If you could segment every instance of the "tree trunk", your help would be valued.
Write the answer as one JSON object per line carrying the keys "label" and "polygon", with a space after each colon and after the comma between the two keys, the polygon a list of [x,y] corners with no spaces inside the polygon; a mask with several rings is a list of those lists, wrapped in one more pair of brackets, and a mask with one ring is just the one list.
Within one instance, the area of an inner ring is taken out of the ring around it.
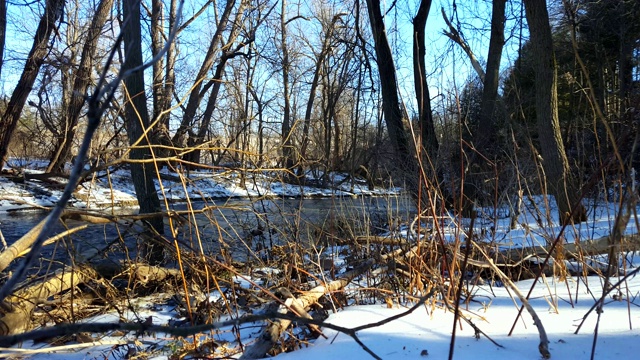
{"label": "tree trunk", "polygon": [[213,65],[218,48],[222,40],[222,33],[226,28],[232,11],[236,3],[236,0],[227,0],[224,11],[221,16],[220,20],[203,61],[196,77],[194,84],[191,88],[185,111],[181,122],[172,139],[173,143],[179,146],[185,142],[184,136],[193,129],[195,116],[201,101],[204,95],[201,91],[202,89],[202,82]]}
{"label": "tree trunk", "polygon": [[425,30],[427,20],[432,0],[421,0],[419,8],[417,13],[413,20],[413,59],[414,81],[419,113],[419,123],[420,129],[422,150],[425,156],[432,158],[434,163],[437,156],[439,146],[435,131],[430,100],[430,96],[426,76],[426,63],[425,58],[426,54],[425,37]]}
{"label": "tree trunk", "polygon": [[[472,169],[476,168],[481,158],[478,153],[479,152],[486,157],[493,158],[497,137],[495,135],[496,125],[494,120],[498,95],[500,64],[504,41],[504,33],[506,0],[494,0],[492,9],[491,32],[488,56],[487,57],[486,72],[478,73],[483,82],[483,88],[479,122],[475,130],[472,143],[475,147],[469,155],[469,164],[467,168]],[[474,211],[473,206],[478,196],[478,190],[485,179],[472,176],[465,176],[464,183],[464,198],[462,202],[462,216],[471,217]]]}
{"label": "tree trunk", "polygon": [[[159,117],[165,103],[165,96],[171,96],[171,94],[165,94],[163,87],[163,67],[164,69],[163,59],[160,59],[152,65],[152,96],[153,108],[152,119],[156,120]],[[151,45],[152,55],[154,56],[159,53],[163,46],[164,23],[163,22],[163,5],[162,0],[152,0],[151,23],[151,27],[150,31],[151,35]]]}
{"label": "tree trunk", "polygon": [[97,45],[99,39],[104,25],[111,11],[113,0],[101,0],[95,13],[88,31],[87,36],[82,51],[79,65],[73,76],[74,80],[70,95],[70,100],[67,108],[60,123],[65,126],[64,133],[60,136],[56,146],[57,150],[54,154],[46,171],[62,173],[66,162],[70,157],[73,138],[75,137],[77,125],[85,99],[85,94],[91,81],[91,72],[93,65],[93,59],[96,53]]}
{"label": "tree trunk", "polygon": [[0,80],[1,78],[3,63],[3,56],[5,47],[6,37],[6,32],[7,18],[6,14],[7,8],[6,0],[0,0]]}
{"label": "tree trunk", "polygon": [[316,96],[316,94],[325,60],[331,48],[333,35],[337,21],[344,15],[343,13],[334,15],[329,26],[325,29],[322,47],[315,61],[314,75],[310,87],[309,94],[305,110],[305,115],[303,123],[302,138],[300,145],[300,161],[297,175],[302,177],[304,173],[303,168],[307,150],[309,143],[309,134],[313,110],[313,106]]}
{"label": "tree trunk", "polygon": [[292,182],[294,178],[294,168],[292,136],[291,103],[290,105],[290,87],[289,80],[290,64],[289,53],[287,43],[287,32],[286,28],[287,24],[286,16],[287,0],[282,0],[281,7],[281,42],[282,62],[283,100],[284,102],[283,117],[281,129],[282,156],[282,160],[285,171],[284,177],[287,181]]}
{"label": "tree trunk", "polygon": [[494,114],[498,97],[501,56],[505,40],[504,35],[506,0],[493,0],[491,27],[491,34],[485,76],[483,83],[483,90],[481,102],[480,120],[474,138],[474,144],[479,151],[485,151],[486,147],[495,142],[496,138],[495,133],[496,127]]}
{"label": "tree trunk", "polygon": [[2,168],[6,161],[9,144],[13,133],[15,129],[28,96],[32,89],[40,68],[44,60],[48,53],[49,38],[55,27],[56,23],[63,13],[65,0],[47,0],[45,7],[45,11],[40,21],[34,37],[34,41],[20,78],[13,92],[4,114],[0,118],[0,168]]}
{"label": "tree trunk", "polygon": [[195,135],[189,137],[188,142],[188,147],[194,150],[186,155],[184,158],[192,164],[200,164],[201,149],[197,146],[204,143],[209,129],[213,113],[215,109],[223,82],[222,80],[227,62],[231,59],[242,54],[240,50],[254,40],[250,39],[241,43],[234,49],[228,49],[235,41],[238,36],[241,22],[243,14],[243,10],[246,3],[243,1],[239,8],[227,41],[222,47],[228,50],[224,50],[216,67],[215,73],[213,77],[204,87],[206,89],[211,88],[209,99],[202,117],[202,120]]}
{"label": "tree trunk", "polygon": [[[130,144],[137,144],[136,148],[131,149],[129,157],[133,160],[150,159],[151,155],[148,139],[144,132],[149,125],[149,116],[146,101],[143,71],[135,71],[124,80],[126,90],[128,98],[125,104],[126,118],[125,124]],[[142,65],[142,45],[140,15],[140,0],[124,0],[123,5],[123,13],[124,19],[122,29],[124,35],[123,39],[125,59],[123,66],[124,70],[135,68]],[[134,163],[130,164],[132,179],[139,205],[141,214],[150,213],[159,213],[161,210],[159,198],[154,184],[155,172],[151,163]],[[156,244],[148,242],[145,250],[152,264],[160,263],[163,259],[162,248]],[[164,225],[162,216],[156,216],[147,221],[158,234],[164,234]]]}
{"label": "tree trunk", "polygon": [[[534,52],[535,88],[536,100],[535,105],[541,152],[543,157],[543,166],[549,191],[555,197],[558,207],[560,222],[564,224],[572,221],[579,222],[586,220],[586,211],[579,201],[578,192],[573,184],[562,140],[558,116],[557,81],[557,66],[553,48],[551,28],[545,0],[524,0],[525,10]],[[574,211],[572,207],[576,207]]]}
{"label": "tree trunk", "polygon": [[418,178],[418,169],[417,162],[404,126],[397,88],[397,81],[391,49],[386,35],[386,31],[381,12],[379,0],[367,0],[367,6],[375,48],[382,95],[382,105],[384,118],[397,161],[395,167],[392,171],[405,180],[407,188],[412,196],[417,199],[419,185]]}

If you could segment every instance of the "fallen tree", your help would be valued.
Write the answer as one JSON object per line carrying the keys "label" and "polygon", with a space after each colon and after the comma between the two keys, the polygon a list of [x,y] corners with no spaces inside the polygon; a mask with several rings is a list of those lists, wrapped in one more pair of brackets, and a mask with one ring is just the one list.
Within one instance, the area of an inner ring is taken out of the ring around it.
{"label": "fallen tree", "polygon": [[[0,255],[0,272],[4,271],[11,263],[15,259],[28,253],[32,244],[34,243],[46,220],[45,218],[28,232],[2,252]],[[44,241],[43,245],[51,244],[73,233],[87,228],[87,225],[83,225],[67,230]]]}
{"label": "fallen tree", "polygon": [[0,304],[0,336],[18,334],[30,330],[32,326],[32,318],[34,311],[38,305],[50,302],[52,298],[84,283],[103,278],[110,279],[116,276],[129,278],[131,282],[146,286],[154,284],[161,284],[172,278],[178,278],[181,273],[176,269],[164,268],[142,264],[133,264],[126,266],[124,264],[111,262],[109,267],[102,263],[96,264],[84,264],[59,270],[50,275],[42,277],[42,281],[26,286],[15,292]]}
{"label": "fallen tree", "polygon": [[[563,243],[562,248],[563,252],[566,259],[574,259],[583,256],[604,254],[609,252],[613,242],[612,235],[596,239],[588,240],[581,240],[571,243]],[[518,262],[526,258],[533,257],[545,257],[549,252],[551,245],[545,246],[533,246],[501,250],[494,252],[493,257],[495,261],[507,263],[510,262]],[[640,234],[622,235],[619,242],[616,246],[620,252],[636,251],[640,250]]]}
{"label": "fallen tree", "polygon": [[[292,309],[297,316],[305,317],[306,311],[324,295],[342,289],[356,277],[367,271],[374,263],[374,259],[369,259],[358,267],[344,274],[338,279],[323,285],[319,285],[297,297],[292,296],[286,296],[285,302],[274,302],[269,305],[269,309],[276,309],[280,313],[286,313]],[[283,332],[290,326],[292,320],[284,319],[279,319],[272,322],[264,328],[256,342],[246,348],[240,359],[256,359],[265,357],[267,353],[278,341]]]}
{"label": "fallen tree", "polygon": [[62,269],[56,272],[45,281],[19,290],[5,299],[0,308],[0,336],[10,335],[24,332],[31,329],[31,317],[36,306],[46,301],[51,297],[62,292],[77,286],[82,283],[97,278],[96,272],[88,266],[79,266],[70,271],[67,269]]}

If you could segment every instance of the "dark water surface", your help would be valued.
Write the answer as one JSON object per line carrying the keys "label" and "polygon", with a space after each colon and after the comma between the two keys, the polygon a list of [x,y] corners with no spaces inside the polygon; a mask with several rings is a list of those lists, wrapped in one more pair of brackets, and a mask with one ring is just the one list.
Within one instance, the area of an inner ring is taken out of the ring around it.
{"label": "dark water surface", "polygon": [[[178,232],[176,238],[185,245],[215,255],[224,247],[236,258],[243,258],[257,248],[269,247],[284,241],[316,241],[322,232],[362,232],[372,227],[380,226],[391,218],[407,218],[408,213],[414,211],[410,201],[403,197],[345,197],[322,199],[276,199],[256,201],[234,200],[210,202],[194,202],[190,205],[196,212],[171,223]],[[138,225],[94,224],[85,229],[66,237],[63,241],[44,247],[41,258],[63,261],[69,258],[70,253],[90,254],[99,250],[106,256],[108,251],[121,254],[125,245],[130,254],[136,252],[136,241],[129,241],[142,228]],[[21,212],[0,214],[0,230],[9,246],[45,217],[45,213]],[[64,224],[58,223],[53,234],[84,224],[78,221],[68,221]],[[186,210],[189,206],[183,204],[171,204],[172,210]]]}

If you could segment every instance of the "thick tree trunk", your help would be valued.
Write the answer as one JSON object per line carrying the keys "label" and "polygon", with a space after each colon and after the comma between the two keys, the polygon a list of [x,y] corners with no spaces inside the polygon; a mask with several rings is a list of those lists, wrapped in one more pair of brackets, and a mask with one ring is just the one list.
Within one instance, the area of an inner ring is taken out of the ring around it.
{"label": "thick tree trunk", "polygon": [[21,76],[11,96],[10,100],[4,113],[0,119],[0,169],[5,164],[9,145],[12,136],[22,112],[25,103],[32,88],[41,66],[48,53],[49,38],[63,12],[65,0],[47,0],[45,7],[45,11],[40,21],[34,37],[34,41]]}
{"label": "thick tree trunk", "polygon": [[91,72],[93,65],[93,59],[96,53],[98,40],[99,40],[103,27],[111,11],[113,0],[101,0],[95,13],[88,31],[87,36],[82,51],[79,65],[73,76],[74,80],[67,109],[63,115],[61,122],[65,127],[64,132],[56,145],[57,151],[53,156],[47,169],[47,172],[55,172],[62,173],[66,162],[70,157],[72,143],[75,136],[78,122],[85,99],[85,94],[91,81]]}
{"label": "thick tree trunk", "polygon": [[[504,31],[506,0],[494,0],[492,9],[491,32],[489,48],[487,59],[486,71],[478,74],[483,82],[483,88],[479,123],[473,135],[473,143],[475,148],[469,155],[469,169],[475,169],[482,158],[478,152],[485,157],[493,158],[497,138],[495,132],[496,104],[498,100],[498,95],[500,64],[504,41]],[[464,187],[464,196],[462,210],[462,215],[466,217],[473,217],[474,204],[478,196],[478,191],[485,179],[472,176],[465,176]]]}
{"label": "thick tree trunk", "polygon": [[433,164],[437,156],[439,146],[435,131],[429,92],[426,76],[426,63],[425,58],[426,54],[425,33],[426,24],[432,0],[422,0],[417,13],[413,20],[413,59],[414,81],[419,113],[419,122],[421,138],[421,144],[426,156],[431,157]]}
{"label": "thick tree trunk", "polygon": [[554,196],[558,205],[560,223],[579,222],[586,220],[586,211],[579,201],[578,192],[573,184],[561,134],[558,116],[557,81],[557,67],[553,48],[551,28],[545,0],[524,0],[525,10],[534,52],[535,86],[536,100],[535,104],[539,134],[540,148],[543,158],[543,166],[549,193]]}
{"label": "thick tree trunk", "polygon": [[[124,82],[126,91],[129,98],[125,105],[126,115],[125,124],[130,144],[136,144],[136,148],[130,149],[130,160],[146,160],[151,159],[150,149],[146,147],[149,143],[144,132],[149,125],[149,116],[146,101],[143,71],[136,71],[126,78]],[[123,39],[125,58],[123,69],[131,69],[142,65],[142,44],[140,20],[140,0],[124,0],[123,5],[123,14],[124,18],[123,29],[124,35]],[[161,209],[159,198],[154,183],[155,173],[152,163],[140,163],[132,162],[130,166],[132,179],[140,209],[140,213],[159,213]],[[163,260],[162,249],[159,245],[148,242],[146,246],[146,251],[152,264],[157,264]],[[147,221],[158,234],[164,234],[164,225],[162,216],[156,216]]]}
{"label": "thick tree trunk", "polygon": [[397,79],[391,49],[387,37],[379,0],[367,0],[367,7],[374,41],[383,102],[382,106],[384,118],[397,161],[395,161],[396,167],[393,171],[401,178],[405,180],[407,189],[416,200],[420,184],[418,180],[419,176],[416,158],[404,126],[403,115],[400,105],[397,89]]}

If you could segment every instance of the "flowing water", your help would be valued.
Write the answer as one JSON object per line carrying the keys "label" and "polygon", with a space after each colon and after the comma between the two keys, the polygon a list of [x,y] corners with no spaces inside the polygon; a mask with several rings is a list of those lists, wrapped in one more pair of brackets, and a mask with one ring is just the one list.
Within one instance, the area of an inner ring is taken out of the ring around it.
{"label": "flowing water", "polygon": [[[194,214],[186,214],[171,223],[178,231],[175,238],[182,244],[214,256],[224,249],[239,261],[259,253],[260,249],[269,248],[287,241],[294,241],[306,244],[319,242],[328,233],[343,236],[351,234],[358,235],[368,232],[374,232],[392,219],[407,218],[409,213],[415,211],[407,197],[339,197],[324,199],[276,199],[256,201],[236,200],[191,203]],[[58,243],[46,246],[42,251],[41,258],[63,262],[69,258],[69,254],[90,254],[100,251],[101,255],[121,257],[126,248],[129,257],[136,253],[137,242],[134,235],[140,231],[139,222],[129,226],[120,224],[92,225],[85,229],[66,237]],[[22,213],[0,214],[0,229],[9,246],[44,218],[47,214],[26,212]],[[59,223],[54,230],[54,234],[84,224],[78,221],[68,221],[64,224]],[[171,204],[172,210],[187,210],[187,204]],[[165,220],[168,234],[169,221]]]}

